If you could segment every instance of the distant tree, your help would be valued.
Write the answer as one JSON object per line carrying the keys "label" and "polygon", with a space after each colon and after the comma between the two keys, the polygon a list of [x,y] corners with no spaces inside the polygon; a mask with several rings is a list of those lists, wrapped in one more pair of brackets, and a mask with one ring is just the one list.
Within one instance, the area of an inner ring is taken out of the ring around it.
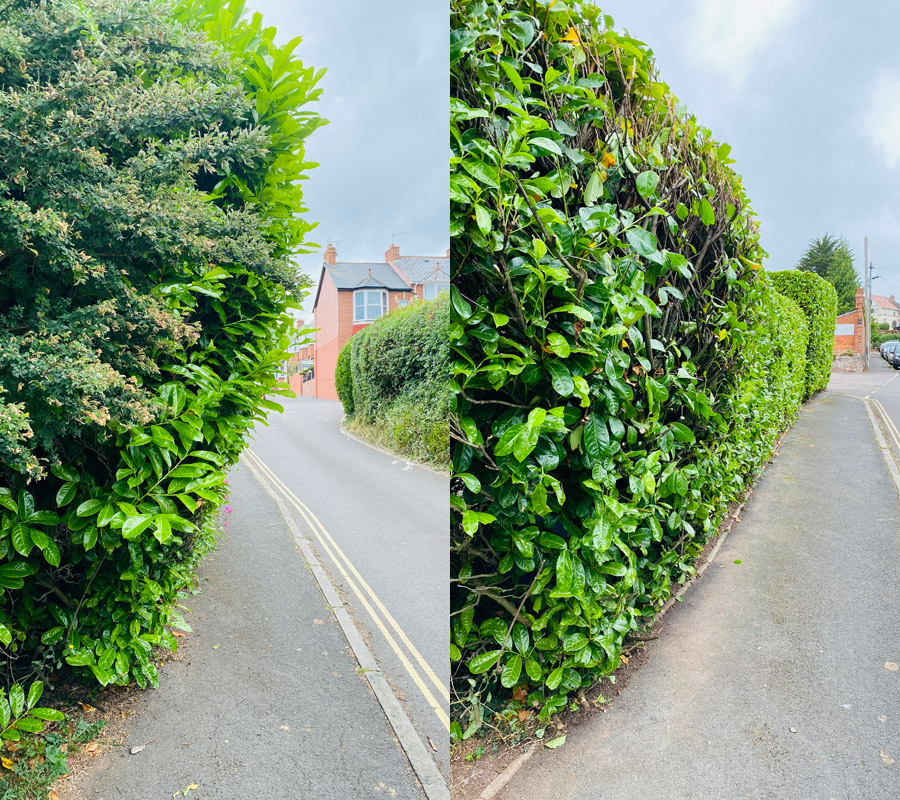
{"label": "distant tree", "polygon": [[806,252],[797,265],[798,269],[813,272],[833,284],[838,295],[838,308],[839,312],[854,308],[857,288],[861,285],[856,271],[853,265],[853,254],[844,238],[832,237],[827,233],[820,238],[811,240]]}

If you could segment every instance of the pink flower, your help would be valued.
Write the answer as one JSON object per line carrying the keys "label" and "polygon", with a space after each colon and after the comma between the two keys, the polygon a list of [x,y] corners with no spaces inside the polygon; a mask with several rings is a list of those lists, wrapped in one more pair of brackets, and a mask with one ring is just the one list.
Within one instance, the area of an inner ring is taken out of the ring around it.
{"label": "pink flower", "polygon": [[226,505],[225,508],[225,512],[229,514],[232,513],[232,509],[230,505]]}

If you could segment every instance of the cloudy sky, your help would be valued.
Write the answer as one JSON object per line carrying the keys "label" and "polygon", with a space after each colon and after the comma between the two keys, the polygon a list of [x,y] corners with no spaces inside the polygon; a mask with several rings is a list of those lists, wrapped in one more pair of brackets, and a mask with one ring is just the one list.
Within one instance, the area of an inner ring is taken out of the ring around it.
{"label": "cloudy sky", "polygon": [[[265,24],[277,27],[279,42],[301,35],[304,40],[296,52],[307,65],[329,69],[319,86],[325,90],[316,110],[331,122],[308,139],[307,156],[322,165],[312,171],[304,189],[310,219],[320,223],[311,238],[321,246],[317,253],[299,258],[300,267],[316,281],[322,262],[321,252],[329,241],[335,243],[340,261],[382,261],[393,236],[403,255],[443,255],[449,246],[448,151],[449,110],[448,9],[442,0],[366,2],[362,0],[248,0],[248,10],[262,13]],[[312,297],[305,304],[311,309]]]}
{"label": "cloudy sky", "polygon": [[864,237],[869,236],[869,256],[874,265],[873,293],[900,296],[900,49],[896,40],[900,29],[900,4],[887,0],[860,0],[851,3],[819,0],[598,0],[598,5],[614,17],[617,30],[626,30],[652,47],[664,80],[715,137],[730,143],[752,205],[761,220],[762,242],[769,255],[769,269],[794,268],[810,240],[827,232],[846,238],[855,254],[855,266],[862,272]]}

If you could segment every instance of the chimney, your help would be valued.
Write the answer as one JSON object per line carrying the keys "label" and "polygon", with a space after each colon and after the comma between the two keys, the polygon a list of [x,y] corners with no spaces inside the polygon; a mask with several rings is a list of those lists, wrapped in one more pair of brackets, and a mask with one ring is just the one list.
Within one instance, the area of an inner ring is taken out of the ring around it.
{"label": "chimney", "polygon": [[446,251],[446,257],[449,258],[450,256],[450,251],[449,247]]}
{"label": "chimney", "polygon": [[326,248],[324,255],[324,263],[331,265],[334,265],[336,262],[336,251],[333,245],[329,243]]}
{"label": "chimney", "polygon": [[398,246],[392,242],[390,247],[385,253],[385,263],[389,263],[395,260],[400,257],[400,250]]}

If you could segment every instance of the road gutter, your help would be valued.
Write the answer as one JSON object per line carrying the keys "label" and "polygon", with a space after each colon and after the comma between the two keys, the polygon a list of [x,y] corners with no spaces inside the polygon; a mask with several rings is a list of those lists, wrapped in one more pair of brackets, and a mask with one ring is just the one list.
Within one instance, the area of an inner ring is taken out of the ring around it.
{"label": "road gutter", "polygon": [[[679,587],[679,588],[659,610],[653,618],[651,628],[659,623],[676,602],[680,602],[690,587],[694,585],[708,568],[714,559],[729,533],[740,520],[740,516],[749,498],[749,486],[745,498],[730,515],[731,519],[718,536],[717,541],[705,560],[697,569],[693,576]],[[478,800],[493,800],[506,786],[518,771],[527,763],[537,750],[538,746],[534,744],[512,762],[480,792]]]}
{"label": "road gutter", "polygon": [[449,478],[450,474],[449,472],[438,470],[417,461],[411,460],[405,457],[380,446],[369,442],[361,438],[350,431],[344,426],[343,422],[346,418],[346,414],[340,425],[340,432],[346,437],[356,442],[379,452],[397,461],[401,461],[406,464],[404,471],[413,467],[422,469],[442,477]]}
{"label": "road gutter", "polygon": [[885,439],[872,408],[873,408],[873,402],[867,398],[863,401],[872,424],[878,446],[881,450],[889,471],[897,489],[900,495],[900,472],[890,447]]}
{"label": "road gutter", "polygon": [[449,788],[414,727],[410,718],[387,681],[372,652],[360,634],[324,567],[318,559],[283,500],[271,484],[248,459],[242,457],[242,461],[277,506],[330,608],[401,746],[423,788],[428,800],[450,800]]}

